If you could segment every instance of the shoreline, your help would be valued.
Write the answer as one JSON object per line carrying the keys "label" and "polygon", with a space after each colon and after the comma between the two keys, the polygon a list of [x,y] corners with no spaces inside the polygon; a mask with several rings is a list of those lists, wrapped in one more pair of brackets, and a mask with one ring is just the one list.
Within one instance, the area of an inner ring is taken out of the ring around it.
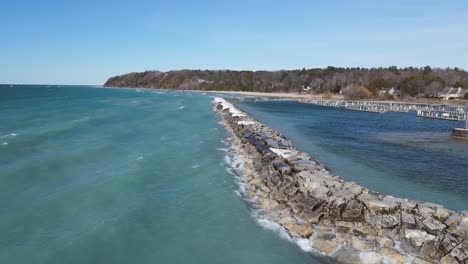
{"label": "shoreline", "polygon": [[154,90],[169,91],[192,92],[199,93],[224,94],[251,96],[261,98],[268,98],[268,100],[275,98],[279,100],[314,100],[333,101],[337,100],[369,102],[390,103],[413,104],[447,105],[456,107],[465,106],[468,104],[468,99],[454,100],[449,100],[445,101],[441,100],[427,99],[393,100],[378,100],[374,99],[364,100],[351,100],[345,99],[343,95],[337,94],[313,94],[299,93],[277,92],[272,93],[266,92],[237,91],[228,91],[206,90],[163,89],[153,88],[131,87],[120,87],[102,86],[102,88],[113,88],[136,89],[143,89]]}
{"label": "shoreline", "polygon": [[230,102],[221,98],[215,98],[217,112],[221,115],[223,125],[233,137],[237,154],[245,158],[244,163],[240,166],[246,189],[245,195],[264,213],[265,217],[283,227],[298,245],[303,249],[319,252],[337,261],[344,260],[348,263],[375,262],[385,261],[391,263],[463,263],[468,260],[468,212],[456,212],[435,204],[393,197],[374,192],[352,182],[347,182],[329,172],[324,166],[304,152],[298,151],[288,139],[237,108]]}

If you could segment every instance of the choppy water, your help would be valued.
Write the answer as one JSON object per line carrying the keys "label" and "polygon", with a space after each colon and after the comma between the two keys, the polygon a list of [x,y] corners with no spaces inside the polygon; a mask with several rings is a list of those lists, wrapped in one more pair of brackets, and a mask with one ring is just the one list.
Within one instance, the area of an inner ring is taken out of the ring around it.
{"label": "choppy water", "polygon": [[348,180],[354,181],[375,191],[396,196],[438,203],[452,209],[468,210],[468,142],[452,139],[450,135],[452,127],[463,127],[464,123],[458,122],[416,118],[416,113],[390,113],[380,114],[348,111],[343,109],[327,108],[294,102],[244,102],[239,105],[259,120],[286,135],[300,148],[330,167],[334,173]]}
{"label": "choppy water", "polygon": [[249,204],[236,194],[238,187],[233,176],[227,172],[225,145],[222,141],[228,137],[211,105],[212,98],[206,94],[84,87],[30,86],[7,86],[0,87],[0,263],[259,263],[319,263],[323,261],[303,251],[276,232],[269,231],[264,226],[276,227],[270,223],[253,216]]}

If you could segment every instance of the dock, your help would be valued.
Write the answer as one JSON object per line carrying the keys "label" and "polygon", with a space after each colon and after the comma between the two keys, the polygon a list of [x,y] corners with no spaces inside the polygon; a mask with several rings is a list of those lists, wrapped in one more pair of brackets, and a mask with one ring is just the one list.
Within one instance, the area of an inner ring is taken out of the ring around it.
{"label": "dock", "polygon": [[418,117],[448,120],[453,121],[463,121],[468,119],[468,107],[456,106],[452,106],[441,104],[430,104],[412,103],[394,102],[372,101],[357,101],[335,100],[302,100],[301,103],[305,103],[327,107],[343,108],[347,110],[369,112],[374,113],[397,112],[416,112]]}

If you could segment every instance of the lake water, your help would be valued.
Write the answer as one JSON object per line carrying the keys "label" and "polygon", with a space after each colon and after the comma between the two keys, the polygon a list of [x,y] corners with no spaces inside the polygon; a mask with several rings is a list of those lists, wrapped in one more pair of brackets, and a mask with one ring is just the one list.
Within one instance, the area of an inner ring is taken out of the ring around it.
{"label": "lake water", "polygon": [[2,85],[0,92],[0,263],[58,263],[319,263],[325,261],[301,250],[282,235],[266,228],[275,226],[255,216],[250,205],[236,194],[238,186],[225,161],[227,146],[223,141],[229,136],[219,124],[220,118],[212,109],[212,95],[161,91],[114,89],[79,86],[16,86]]}
{"label": "lake water", "polygon": [[343,109],[323,107],[295,102],[276,102],[260,101],[258,102],[243,102],[239,104],[242,109],[250,113],[259,120],[282,133],[294,142],[298,148],[307,152],[312,156],[331,168],[332,172],[349,181],[354,181],[372,190],[399,197],[434,202],[455,210],[468,210],[468,141],[462,141],[451,138],[450,134],[453,127],[463,127],[465,123],[459,122],[417,118],[415,113],[383,113],[385,114],[348,111]]}

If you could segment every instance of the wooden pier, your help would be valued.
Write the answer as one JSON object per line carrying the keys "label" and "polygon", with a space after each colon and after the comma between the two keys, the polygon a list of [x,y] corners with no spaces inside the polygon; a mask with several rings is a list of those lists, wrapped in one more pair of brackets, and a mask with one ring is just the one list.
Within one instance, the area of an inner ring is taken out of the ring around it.
{"label": "wooden pier", "polygon": [[467,120],[468,111],[468,107],[461,107],[438,104],[429,104],[411,103],[393,102],[371,101],[356,101],[334,100],[303,100],[302,103],[307,103],[327,107],[332,107],[343,108],[348,110],[370,112],[374,113],[397,112],[408,112],[412,111],[416,112],[418,117],[439,119],[457,121]]}
{"label": "wooden pier", "polygon": [[427,118],[440,119],[456,121],[462,121],[467,119],[467,113],[465,110],[464,112],[460,111],[447,111],[427,110],[418,110],[417,112],[417,116],[420,117]]}

